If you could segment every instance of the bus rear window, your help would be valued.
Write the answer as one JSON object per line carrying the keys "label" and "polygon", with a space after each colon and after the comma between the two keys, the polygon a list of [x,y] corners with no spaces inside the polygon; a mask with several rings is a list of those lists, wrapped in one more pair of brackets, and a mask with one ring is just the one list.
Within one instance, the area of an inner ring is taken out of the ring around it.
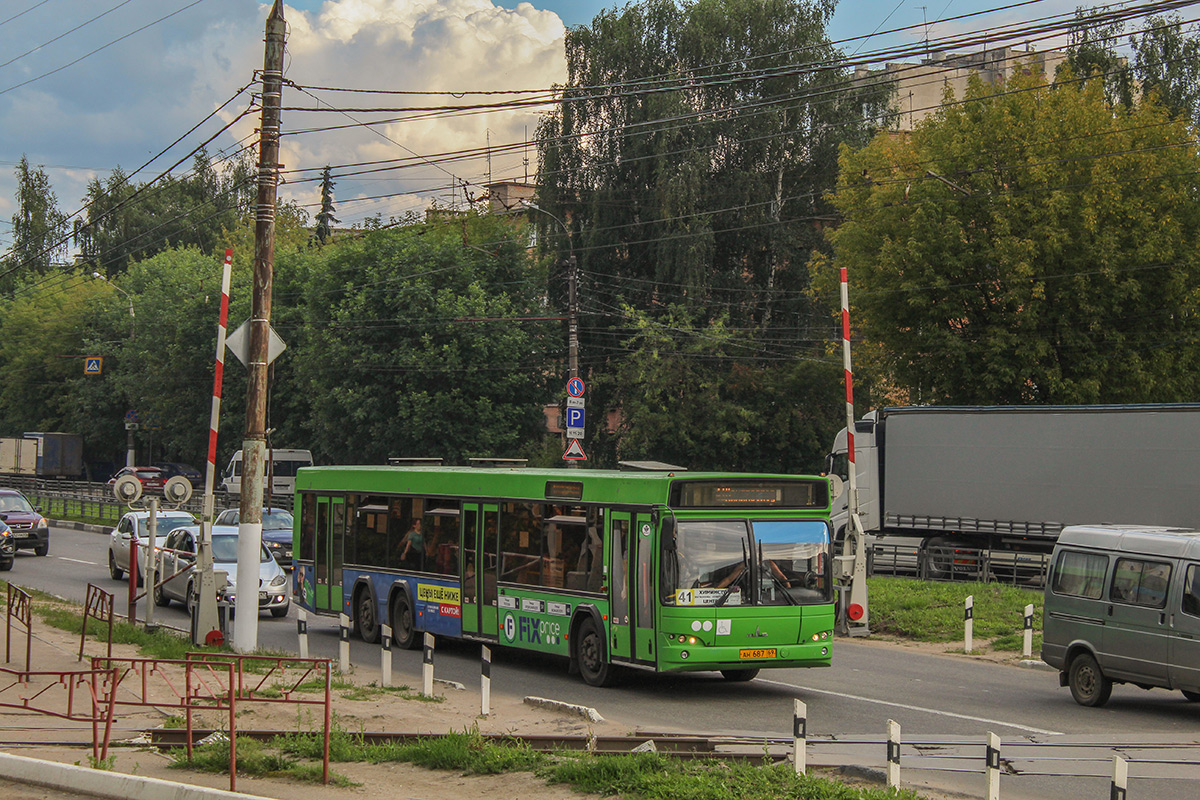
{"label": "bus rear window", "polygon": [[825,481],[815,480],[782,481],[778,480],[685,480],[674,483],[671,489],[670,504],[671,508],[702,508],[707,509],[730,508],[749,508],[814,509],[828,506],[828,485]]}

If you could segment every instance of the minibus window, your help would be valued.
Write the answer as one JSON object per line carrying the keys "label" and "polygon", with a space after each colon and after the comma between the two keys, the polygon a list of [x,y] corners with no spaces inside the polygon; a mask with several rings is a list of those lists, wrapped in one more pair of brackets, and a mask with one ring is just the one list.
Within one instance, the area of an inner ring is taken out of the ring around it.
{"label": "minibus window", "polygon": [[1192,564],[1187,567],[1185,589],[1182,601],[1182,612],[1194,616],[1200,616],[1200,570],[1196,564]]}
{"label": "minibus window", "polygon": [[1106,556],[1072,551],[1063,551],[1054,567],[1054,573],[1052,579],[1052,589],[1057,594],[1094,599],[1099,599],[1102,595],[1104,579],[1108,560]]}
{"label": "minibus window", "polygon": [[1164,608],[1170,576],[1170,565],[1166,563],[1145,561],[1121,557],[1116,563],[1110,595],[1110,600],[1155,608]]}

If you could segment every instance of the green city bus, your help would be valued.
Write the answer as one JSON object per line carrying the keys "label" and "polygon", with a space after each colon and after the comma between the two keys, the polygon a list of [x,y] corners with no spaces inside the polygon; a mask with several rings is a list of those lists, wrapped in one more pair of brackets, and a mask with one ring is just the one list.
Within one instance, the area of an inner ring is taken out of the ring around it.
{"label": "green city bus", "polygon": [[386,623],[398,647],[417,647],[422,631],[562,656],[591,685],[609,685],[620,666],[665,671],[719,671],[729,680],[750,680],[763,668],[829,666],[835,613],[830,535],[830,484],[828,478],[758,474],[452,467],[340,466],[303,468],[297,474],[294,591],[299,606],[319,614],[347,614],[361,639],[377,642]]}

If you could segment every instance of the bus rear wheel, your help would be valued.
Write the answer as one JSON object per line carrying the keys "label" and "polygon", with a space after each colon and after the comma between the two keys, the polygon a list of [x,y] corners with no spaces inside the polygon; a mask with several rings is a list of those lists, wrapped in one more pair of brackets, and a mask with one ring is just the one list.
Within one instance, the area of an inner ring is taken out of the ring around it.
{"label": "bus rear wheel", "polygon": [[594,620],[589,617],[583,620],[579,627],[576,655],[581,675],[587,684],[600,687],[612,685],[615,679],[616,669],[607,659],[604,639],[600,634]]}
{"label": "bus rear wheel", "polygon": [[722,676],[728,681],[737,682],[746,682],[754,679],[759,673],[760,669],[726,669],[721,671]]}
{"label": "bus rear wheel", "polygon": [[396,646],[403,649],[414,649],[417,645],[418,638],[416,634],[413,609],[408,597],[402,592],[398,592],[392,603],[391,614],[393,641]]}
{"label": "bus rear wheel", "polygon": [[366,586],[360,586],[356,592],[354,606],[356,614],[355,619],[359,634],[363,641],[369,643],[378,643],[380,634],[380,626],[377,619],[374,600],[371,592]]}

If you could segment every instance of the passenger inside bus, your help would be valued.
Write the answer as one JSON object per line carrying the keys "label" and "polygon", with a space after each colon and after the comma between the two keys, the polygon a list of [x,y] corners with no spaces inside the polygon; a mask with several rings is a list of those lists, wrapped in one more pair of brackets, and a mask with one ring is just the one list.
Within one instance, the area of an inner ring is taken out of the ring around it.
{"label": "passenger inside bus", "polygon": [[420,569],[424,545],[424,538],[421,527],[421,522],[420,518],[413,518],[408,531],[399,543],[400,551],[400,560],[403,568]]}

